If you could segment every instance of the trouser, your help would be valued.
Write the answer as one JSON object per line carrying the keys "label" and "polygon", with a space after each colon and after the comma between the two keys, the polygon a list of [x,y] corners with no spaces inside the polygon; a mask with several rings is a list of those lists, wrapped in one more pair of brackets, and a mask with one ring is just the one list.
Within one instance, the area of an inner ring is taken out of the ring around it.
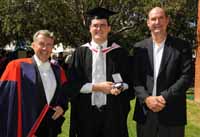
{"label": "trouser", "polygon": [[136,124],[137,130],[137,137],[184,137],[185,128],[184,124],[183,126],[168,126],[160,124],[158,120],[157,113],[149,112],[147,118],[146,122],[144,124],[138,123]]}
{"label": "trouser", "polygon": [[[128,112],[122,112],[124,113],[123,115],[125,116],[118,117],[119,113],[113,113],[110,109],[110,108],[105,107],[98,109],[100,108],[94,107],[90,107],[88,108],[89,112],[85,113],[82,111],[81,110],[77,119],[77,137],[128,137],[128,133],[126,121],[127,121],[127,116]],[[72,131],[71,133],[71,137],[72,137]]]}

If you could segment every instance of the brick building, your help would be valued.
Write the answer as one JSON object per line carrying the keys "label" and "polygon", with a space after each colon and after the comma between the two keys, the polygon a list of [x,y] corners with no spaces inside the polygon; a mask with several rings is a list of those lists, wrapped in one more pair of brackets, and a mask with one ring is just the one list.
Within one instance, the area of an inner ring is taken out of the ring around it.
{"label": "brick building", "polygon": [[197,32],[197,42],[196,55],[195,70],[195,86],[194,90],[195,90],[194,96],[194,100],[198,102],[200,102],[200,0],[198,2],[198,17]]}

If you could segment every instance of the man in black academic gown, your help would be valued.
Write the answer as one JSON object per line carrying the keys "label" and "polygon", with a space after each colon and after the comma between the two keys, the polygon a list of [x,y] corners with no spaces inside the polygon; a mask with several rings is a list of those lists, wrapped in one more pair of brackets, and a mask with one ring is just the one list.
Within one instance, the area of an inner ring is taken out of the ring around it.
{"label": "man in black academic gown", "polygon": [[108,21],[108,17],[116,13],[106,9],[98,7],[87,12],[87,15],[91,18],[90,23],[89,30],[91,34],[91,41],[77,48],[72,58],[72,65],[71,78],[75,78],[73,80],[77,82],[75,88],[81,92],[72,99],[71,118],[70,137],[78,136],[79,137],[128,137],[127,122],[127,118],[130,108],[130,101],[133,97],[132,85],[130,77],[128,52],[116,43],[111,43],[108,39],[108,35],[111,30],[111,27]]}

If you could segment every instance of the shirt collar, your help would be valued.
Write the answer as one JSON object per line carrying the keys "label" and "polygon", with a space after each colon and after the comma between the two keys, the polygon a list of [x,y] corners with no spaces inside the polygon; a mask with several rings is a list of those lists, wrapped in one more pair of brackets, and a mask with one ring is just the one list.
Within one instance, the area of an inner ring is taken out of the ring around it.
{"label": "shirt collar", "polygon": [[[166,38],[160,43],[156,43],[154,40],[153,43],[154,48],[160,49],[164,48],[165,43],[166,39]],[[159,44],[161,46],[155,46]]]}
{"label": "shirt collar", "polygon": [[42,69],[46,70],[50,69],[50,65],[49,61],[43,62],[36,56],[38,55],[34,55],[34,58],[38,67]]}
{"label": "shirt collar", "polygon": [[99,45],[100,45],[104,48],[106,48],[108,43],[108,41],[107,40],[101,44],[97,44],[93,39],[91,42],[92,47],[96,49],[98,49]]}

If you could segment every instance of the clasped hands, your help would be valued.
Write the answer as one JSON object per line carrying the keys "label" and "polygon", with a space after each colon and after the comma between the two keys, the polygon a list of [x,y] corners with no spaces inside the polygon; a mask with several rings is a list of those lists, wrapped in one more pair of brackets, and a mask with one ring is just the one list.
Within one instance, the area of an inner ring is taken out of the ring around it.
{"label": "clasped hands", "polygon": [[158,112],[162,110],[163,110],[164,106],[165,108],[166,102],[163,96],[150,96],[146,98],[145,101],[146,104],[149,109],[154,112]]}
{"label": "clasped hands", "polygon": [[107,82],[102,82],[93,84],[93,89],[91,90],[96,91],[100,91],[106,94],[118,95],[122,92],[120,91],[123,91],[123,88],[116,88],[114,87],[115,83],[111,82],[109,82],[105,81]]}

